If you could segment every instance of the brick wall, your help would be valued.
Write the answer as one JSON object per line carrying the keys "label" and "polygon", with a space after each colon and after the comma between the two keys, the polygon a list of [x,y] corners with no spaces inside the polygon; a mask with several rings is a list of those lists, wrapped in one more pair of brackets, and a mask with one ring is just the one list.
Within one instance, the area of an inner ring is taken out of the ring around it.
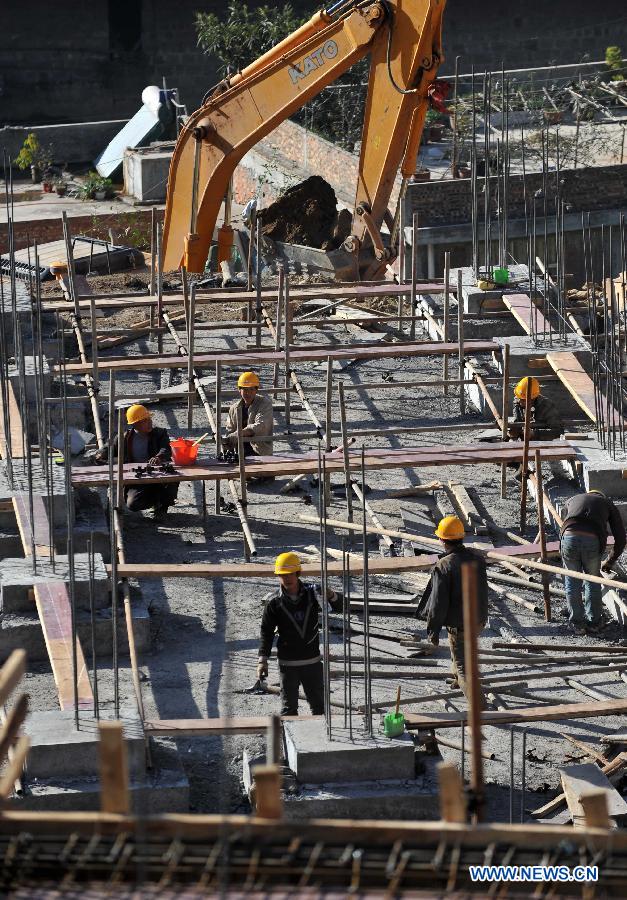
{"label": "brick wall", "polygon": [[[560,174],[560,193],[566,212],[572,213],[624,207],[627,194],[627,166],[616,165],[591,169],[564,170]],[[411,210],[419,214],[420,227],[463,224],[471,222],[471,178],[412,184],[407,195]],[[536,192],[541,191],[543,180],[541,172],[526,175],[525,183],[521,175],[510,175],[508,197],[508,213],[510,219],[525,219],[524,197],[526,189],[528,208]],[[549,214],[554,214],[556,189],[554,172],[548,179],[547,201]],[[494,175],[490,180],[490,190],[493,201],[492,214],[496,214],[497,179]],[[543,215],[545,201],[540,197],[535,200],[537,215]],[[483,188],[484,179],[478,179],[479,191]],[[479,214],[483,219],[483,204]]]}
{"label": "brick wall", "polygon": [[[273,201],[284,187],[286,180],[293,183],[314,174],[322,175],[334,188],[340,205],[353,209],[360,157],[342,148],[289,120],[280,125],[267,137],[261,141],[245,156],[235,172],[234,181],[235,200],[240,203],[246,203],[251,197],[263,195],[263,202],[265,206]],[[389,205],[393,211],[400,191],[401,179],[397,177]]]}
{"label": "brick wall", "polygon": [[[69,219],[70,230],[73,235],[79,234],[108,240],[108,229],[112,229],[116,240],[122,244],[126,244],[146,250],[150,248],[150,235],[152,210],[131,210],[127,213],[116,213],[96,216],[88,215]],[[60,217],[55,219],[33,220],[26,222],[15,222],[14,229],[16,250],[23,249],[37,240],[39,244],[63,239],[62,221]],[[0,253],[8,253],[7,225],[3,223],[0,226]],[[162,218],[164,212],[157,209],[157,216]]]}

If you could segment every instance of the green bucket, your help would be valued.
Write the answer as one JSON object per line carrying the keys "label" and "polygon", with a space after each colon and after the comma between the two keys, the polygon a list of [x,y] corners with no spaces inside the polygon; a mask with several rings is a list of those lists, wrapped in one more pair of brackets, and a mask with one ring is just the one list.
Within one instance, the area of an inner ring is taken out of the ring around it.
{"label": "green bucket", "polygon": [[497,268],[499,267],[493,269],[492,276],[496,284],[502,285],[506,285],[509,280],[509,272],[507,268]]}
{"label": "green bucket", "polygon": [[392,712],[385,715],[384,718],[384,734],[389,738],[393,738],[403,734],[405,726],[404,714]]}

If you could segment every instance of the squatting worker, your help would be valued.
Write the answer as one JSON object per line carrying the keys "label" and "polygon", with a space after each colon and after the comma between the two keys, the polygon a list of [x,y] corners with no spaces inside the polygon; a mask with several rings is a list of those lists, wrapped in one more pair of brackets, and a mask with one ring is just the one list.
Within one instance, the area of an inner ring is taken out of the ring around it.
{"label": "squatting worker", "polygon": [[539,381],[533,377],[524,377],[519,381],[514,390],[514,420],[509,427],[509,436],[513,439],[521,439],[524,435],[525,414],[527,398],[531,403],[530,440],[552,440],[558,438],[564,431],[564,422],[554,402],[541,393]]}
{"label": "squatting worker", "polygon": [[465,692],[464,619],[462,589],[462,564],[476,563],[477,605],[478,627],[482,631],[488,619],[488,590],[486,566],[483,556],[464,545],[465,528],[458,516],[447,516],[440,521],[435,533],[442,543],[444,551],[432,570],[427,590],[430,594],[427,615],[427,637],[433,645],[438,646],[441,628],[445,626],[448,632],[452,667],[452,684]]}
{"label": "squatting worker", "polygon": [[[154,426],[150,412],[141,404],[133,404],[126,410],[126,420],[130,428],[125,431],[123,441],[123,462],[146,463],[157,466],[172,460],[169,435],[166,429]],[[165,518],[169,507],[175,503],[178,490],[178,483],[158,484],[138,482],[138,486],[128,486],[124,488],[124,496],[127,507],[132,511],[139,511],[154,508],[154,519],[161,521]],[[95,454],[94,461],[103,462],[108,459],[108,445]],[[113,437],[114,453],[117,456],[117,435]]]}
{"label": "squatting worker", "polygon": [[265,456],[273,453],[273,443],[269,439],[273,434],[273,410],[271,398],[259,393],[260,380],[257,374],[253,372],[244,372],[239,376],[237,384],[241,399],[236,401],[228,409],[227,432],[224,442],[231,447],[236,449],[238,441],[237,428],[238,408],[242,411],[242,433],[244,440],[244,452],[246,456],[253,455]]}
{"label": "squatting worker", "polygon": [[[627,538],[622,518],[617,508],[601,491],[593,490],[573,497],[567,502],[561,532],[560,549],[564,567],[570,570],[598,576],[602,569],[608,571],[625,549]],[[601,585],[583,581],[584,601],[582,605],[582,581],[566,576],[564,580],[570,625],[578,633],[597,633],[603,628]],[[607,543],[608,525],[614,538],[613,550],[605,562],[601,562]]]}
{"label": "squatting worker", "polygon": [[[257,670],[257,677],[261,679],[268,676],[268,660],[271,654],[275,633],[277,634],[277,652],[280,675],[282,715],[298,715],[298,688],[302,685],[313,715],[324,714],[323,668],[321,659],[319,641],[319,624],[320,598],[314,586],[300,581],[301,561],[295,552],[285,552],[276,557],[274,573],[279,577],[280,587],[266,596],[261,625],[261,637]],[[326,596],[331,610],[342,611],[342,596],[330,590]]]}

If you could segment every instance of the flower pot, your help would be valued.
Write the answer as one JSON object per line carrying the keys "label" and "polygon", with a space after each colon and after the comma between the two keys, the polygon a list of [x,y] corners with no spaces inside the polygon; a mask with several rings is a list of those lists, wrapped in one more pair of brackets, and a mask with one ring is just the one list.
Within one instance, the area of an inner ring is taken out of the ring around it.
{"label": "flower pot", "polygon": [[39,167],[35,165],[30,165],[31,173],[32,183],[39,183],[41,180],[41,173]]}
{"label": "flower pot", "polygon": [[56,187],[56,192],[59,197],[62,197],[66,195],[67,191],[67,185],[63,183],[61,184],[57,184]]}
{"label": "flower pot", "polygon": [[562,112],[558,110],[544,110],[543,114],[545,121],[548,125],[556,125],[560,123],[562,119]]}
{"label": "flower pot", "polygon": [[99,190],[94,192],[94,198],[99,201],[105,200],[106,196],[106,190]]}
{"label": "flower pot", "polygon": [[44,181],[42,182],[43,192],[46,193],[52,193],[53,189],[53,186],[51,182]]}
{"label": "flower pot", "polygon": [[443,133],[442,125],[434,125],[429,127],[429,140],[432,142],[441,142]]}

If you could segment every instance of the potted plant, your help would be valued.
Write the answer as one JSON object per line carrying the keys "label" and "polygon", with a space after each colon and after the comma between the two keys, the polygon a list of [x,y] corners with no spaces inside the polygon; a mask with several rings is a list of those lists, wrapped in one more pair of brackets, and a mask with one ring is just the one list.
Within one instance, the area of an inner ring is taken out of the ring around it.
{"label": "potted plant", "polygon": [[428,134],[428,140],[435,142],[439,142],[442,140],[443,128],[443,123],[441,113],[434,109],[429,109],[425,116],[425,128]]}
{"label": "potted plant", "polygon": [[97,171],[91,171],[87,176],[80,190],[80,196],[82,200],[90,199],[103,200],[113,195],[113,184],[111,179],[102,177]]}
{"label": "potted plant", "polygon": [[62,197],[66,195],[68,187],[67,183],[61,178],[56,180],[55,185],[55,190],[58,196]]}
{"label": "potted plant", "polygon": [[33,183],[38,183],[41,179],[41,173],[51,166],[53,158],[52,146],[44,147],[41,145],[35,133],[31,132],[27,136],[18,155],[14,161],[20,170],[25,170],[30,167]]}
{"label": "potted plant", "polygon": [[42,186],[44,193],[52,193],[53,189],[54,179],[54,174],[50,168],[46,168],[43,172],[42,179]]}

